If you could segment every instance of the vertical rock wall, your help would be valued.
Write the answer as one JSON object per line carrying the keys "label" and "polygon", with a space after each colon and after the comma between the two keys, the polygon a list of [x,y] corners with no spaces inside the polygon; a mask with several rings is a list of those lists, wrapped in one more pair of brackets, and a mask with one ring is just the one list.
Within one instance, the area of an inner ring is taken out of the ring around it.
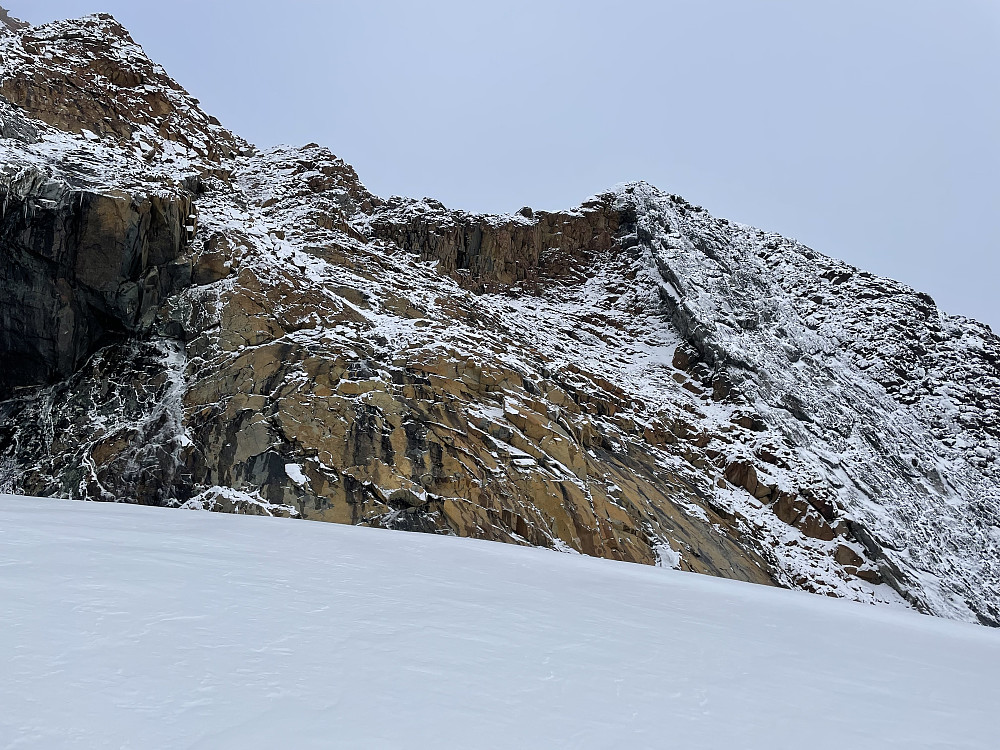
{"label": "vertical rock wall", "polygon": [[0,311],[0,356],[6,365],[0,371],[0,396],[18,387],[45,384],[72,374],[108,335],[138,333],[149,328],[161,301],[190,282],[191,270],[185,252],[195,226],[192,201],[184,195],[166,193],[143,196],[74,190],[67,184],[28,169],[0,184],[0,295],[5,301]]}

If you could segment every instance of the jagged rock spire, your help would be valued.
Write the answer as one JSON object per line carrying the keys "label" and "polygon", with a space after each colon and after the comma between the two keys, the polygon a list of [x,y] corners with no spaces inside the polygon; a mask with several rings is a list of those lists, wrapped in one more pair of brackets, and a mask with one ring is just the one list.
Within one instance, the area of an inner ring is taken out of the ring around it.
{"label": "jagged rock spire", "polygon": [[0,26],[7,30],[16,32],[29,27],[30,24],[10,15],[8,10],[0,6]]}

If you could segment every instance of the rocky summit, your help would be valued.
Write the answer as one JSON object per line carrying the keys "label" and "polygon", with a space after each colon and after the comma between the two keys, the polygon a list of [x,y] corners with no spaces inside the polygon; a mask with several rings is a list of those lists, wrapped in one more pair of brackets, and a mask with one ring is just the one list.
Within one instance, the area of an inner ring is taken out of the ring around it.
{"label": "rocky summit", "polygon": [[567,211],[480,215],[451,210],[431,199],[382,198],[367,191],[351,167],[321,145],[256,149],[213,119],[106,14],[31,27],[2,12],[0,24],[0,490],[24,494],[263,514],[472,537],[676,568],[996,625],[1000,622],[1000,341],[988,326],[940,311],[929,296],[834,260],[781,236],[715,217],[681,198],[642,183],[620,186]]}

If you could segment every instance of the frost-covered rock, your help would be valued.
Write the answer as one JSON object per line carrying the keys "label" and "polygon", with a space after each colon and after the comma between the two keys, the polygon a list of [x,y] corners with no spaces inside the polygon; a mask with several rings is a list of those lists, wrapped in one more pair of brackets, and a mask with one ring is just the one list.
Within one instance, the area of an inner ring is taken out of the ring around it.
{"label": "frost-covered rock", "polygon": [[106,15],[34,28],[8,24],[0,42],[0,195],[0,354],[3,358],[0,448],[4,487],[29,494],[261,513],[484,538],[641,562],[879,603],[908,602],[925,612],[995,624],[1000,620],[1000,518],[997,479],[1000,340],[984,325],[943,314],[927,296],[823,256],[788,239],[720,219],[646,184],[623,185],[567,211],[481,216],[450,210],[437,201],[374,197],[347,163],[315,144],[256,151],[216,123]]}

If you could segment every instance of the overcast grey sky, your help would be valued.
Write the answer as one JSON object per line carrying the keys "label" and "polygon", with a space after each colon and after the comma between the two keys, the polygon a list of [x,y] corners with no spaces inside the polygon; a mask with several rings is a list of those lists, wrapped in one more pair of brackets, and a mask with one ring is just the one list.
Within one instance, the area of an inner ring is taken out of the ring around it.
{"label": "overcast grey sky", "polygon": [[978,318],[1000,330],[1000,259],[1000,0],[848,0],[450,1],[367,0],[318,2],[77,0],[0,0],[13,14],[34,23],[104,10],[117,16],[144,48],[226,125],[258,145],[322,143],[351,163],[374,193],[437,197],[450,206],[480,211],[566,208],[620,181],[643,179],[727,217],[797,238],[816,249],[929,292],[945,310]]}

